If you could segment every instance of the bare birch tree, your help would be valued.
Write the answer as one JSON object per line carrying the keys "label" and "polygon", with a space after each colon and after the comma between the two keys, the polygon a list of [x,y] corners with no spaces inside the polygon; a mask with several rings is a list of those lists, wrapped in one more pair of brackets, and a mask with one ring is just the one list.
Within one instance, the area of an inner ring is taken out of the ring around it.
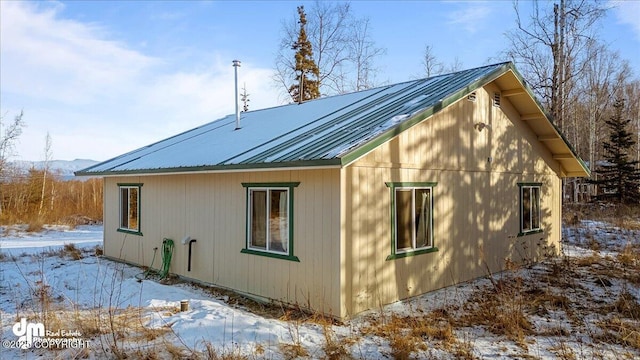
{"label": "bare birch tree", "polygon": [[[347,42],[348,48],[348,58],[353,68],[354,76],[345,78],[339,77],[336,78],[336,88],[342,88],[341,93],[352,91],[358,91],[367,89],[376,86],[376,74],[378,70],[375,65],[375,58],[386,53],[385,49],[376,47],[370,33],[370,20],[366,18],[355,20],[351,25],[352,29],[350,33],[354,36]],[[339,86],[344,83],[349,78],[353,78],[350,82],[350,86],[346,88]]]}
{"label": "bare birch tree", "polygon": [[425,45],[423,52],[422,64],[423,66],[424,74],[426,77],[430,77],[444,73],[444,65],[439,61],[434,53],[433,47],[430,45]]}
{"label": "bare birch tree", "polygon": [[21,111],[19,115],[16,115],[13,121],[7,125],[4,126],[1,115],[0,118],[0,175],[1,177],[9,157],[13,156],[13,153],[15,144],[22,133],[23,128],[25,124],[23,120],[23,112]]}
{"label": "bare birch tree", "polygon": [[596,39],[596,24],[605,14],[607,10],[602,3],[582,0],[563,0],[553,3],[553,8],[541,7],[540,2],[532,2],[532,11],[528,20],[522,18],[519,1],[515,0],[514,5],[517,29],[506,34],[511,46],[506,55],[513,59],[552,116],[555,122],[561,130],[565,127],[565,119],[567,112],[567,105],[577,79],[591,60],[593,53],[586,51],[591,40]]}
{"label": "bare birch tree", "polygon": [[13,121],[7,125],[3,126],[2,116],[0,116],[0,216],[2,216],[4,196],[3,183],[6,176],[6,171],[8,159],[13,155],[14,147],[20,136],[25,125],[23,118],[23,111],[21,111],[19,115],[16,115]]}
{"label": "bare birch tree", "polygon": [[45,199],[45,193],[46,187],[47,173],[49,173],[50,162],[52,158],[52,153],[51,149],[52,143],[51,137],[49,132],[47,132],[45,140],[45,150],[44,155],[45,155],[44,159],[42,172],[43,176],[41,192],[39,208],[38,209],[38,215],[41,216],[43,211],[43,207]]}

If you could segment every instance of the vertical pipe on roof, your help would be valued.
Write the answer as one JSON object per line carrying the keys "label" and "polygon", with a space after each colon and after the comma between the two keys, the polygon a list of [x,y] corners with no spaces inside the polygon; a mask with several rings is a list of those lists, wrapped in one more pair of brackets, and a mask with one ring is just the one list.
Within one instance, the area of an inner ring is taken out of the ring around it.
{"label": "vertical pipe on roof", "polygon": [[241,129],[240,128],[240,120],[239,103],[238,82],[238,72],[237,68],[241,66],[241,62],[238,60],[233,60],[233,64],[235,75],[235,111],[236,115],[235,130]]}

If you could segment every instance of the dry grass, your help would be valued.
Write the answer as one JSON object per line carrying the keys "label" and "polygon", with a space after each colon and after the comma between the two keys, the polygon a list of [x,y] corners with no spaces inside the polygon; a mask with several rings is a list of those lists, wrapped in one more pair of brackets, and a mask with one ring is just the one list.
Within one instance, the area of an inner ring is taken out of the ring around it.
{"label": "dry grass", "polygon": [[401,316],[393,314],[389,317],[382,314],[378,317],[372,319],[370,325],[362,329],[363,335],[374,335],[388,340],[391,351],[391,356],[396,359],[407,359],[416,353],[427,350],[429,346],[450,349],[457,347],[458,343],[457,338],[454,333],[451,319],[445,310],[439,309],[425,315],[418,311],[416,316]]}
{"label": "dry grass", "polygon": [[67,243],[63,245],[62,254],[68,256],[72,259],[74,260],[78,260],[82,259],[82,251],[76,247],[77,246],[73,243]]}
{"label": "dry grass", "polygon": [[283,354],[285,359],[293,359],[305,357],[308,357],[309,355],[308,351],[302,346],[300,342],[294,343],[281,343],[279,346]]}
{"label": "dry grass", "polygon": [[624,247],[624,249],[617,255],[617,259],[621,264],[630,269],[640,271],[640,244],[634,245],[629,244]]}
{"label": "dry grass", "polygon": [[354,339],[350,338],[346,339],[338,339],[330,324],[326,324],[322,327],[325,343],[323,349],[326,359],[330,360],[351,359],[352,357],[348,350],[347,346],[353,343]]}
{"label": "dry grass", "polygon": [[44,224],[42,220],[38,218],[28,221],[28,225],[26,231],[31,233],[32,232],[39,232],[43,230],[44,228]]}
{"label": "dry grass", "polygon": [[616,300],[609,308],[610,311],[615,312],[619,314],[624,317],[637,320],[640,320],[640,304],[636,298],[626,289],[621,292]]}
{"label": "dry grass", "polygon": [[556,355],[558,359],[567,360],[577,360],[577,357],[575,353],[571,347],[566,344],[566,342],[562,341],[556,345],[550,348],[549,350]]}
{"label": "dry grass", "polygon": [[619,205],[600,203],[592,203],[588,204],[576,204],[563,206],[563,222],[568,225],[575,226],[579,224],[582,219],[598,219],[612,224],[620,229],[627,230],[640,230],[640,205],[634,205],[636,206],[617,204]]}
{"label": "dry grass", "polygon": [[525,337],[535,333],[526,311],[530,300],[526,298],[525,289],[523,279],[518,277],[510,278],[506,277],[495,282],[495,286],[474,293],[464,305],[465,312],[455,322],[456,326],[469,327],[481,325],[496,335],[501,335],[514,342],[523,348],[527,347]]}
{"label": "dry grass", "polygon": [[603,330],[603,334],[594,337],[602,342],[628,346],[636,349],[640,349],[640,323],[637,321],[628,320],[617,317],[612,317],[614,318],[598,322],[598,326]]}
{"label": "dry grass", "polygon": [[205,350],[201,356],[199,356],[196,354],[192,354],[191,358],[199,359],[200,358],[208,360],[248,360],[249,357],[240,353],[240,352],[236,350],[232,351],[220,351],[215,348],[212,344],[207,342],[205,345]]}

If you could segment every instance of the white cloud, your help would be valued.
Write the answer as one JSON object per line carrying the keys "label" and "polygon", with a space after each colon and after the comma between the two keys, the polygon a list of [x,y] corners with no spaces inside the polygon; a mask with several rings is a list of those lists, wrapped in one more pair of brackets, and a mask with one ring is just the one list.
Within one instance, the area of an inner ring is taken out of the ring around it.
{"label": "white cloud", "polygon": [[71,105],[88,102],[105,95],[107,90],[117,86],[122,87],[135,81],[142,72],[158,61],[128,49],[116,41],[105,39],[100,28],[94,25],[59,19],[62,7],[46,7],[40,3],[3,2],[0,34],[2,38],[2,77],[3,90],[23,95],[59,101]]}
{"label": "white cloud", "polygon": [[449,20],[448,23],[456,27],[459,27],[470,33],[474,33],[478,31],[480,27],[487,25],[487,19],[491,13],[491,9],[488,3],[480,2],[462,2],[461,4],[462,8],[453,12],[448,16]]}
{"label": "white cloud", "polygon": [[[103,160],[213,120],[234,111],[233,92],[233,69],[230,58],[224,61],[216,53],[205,54],[209,59],[197,59],[192,62],[213,64],[205,68],[180,64],[184,67],[179,70],[172,69],[171,60],[150,56],[132,49],[124,41],[110,38],[108,29],[98,24],[85,23],[64,18],[64,7],[54,4],[1,1],[0,29],[2,58],[0,72],[0,83],[3,116],[12,117],[14,113],[24,109],[27,126],[17,147],[19,158],[31,160],[43,158],[45,133],[50,132],[53,142],[53,156],[60,159],[87,158]],[[251,109],[277,105],[277,96],[271,87],[271,70],[244,63],[239,72],[240,84],[246,82],[251,101]]]}
{"label": "white cloud", "polygon": [[614,7],[614,11],[616,16],[621,23],[629,25],[635,36],[637,40],[640,40],[640,1],[613,1],[612,4]]}

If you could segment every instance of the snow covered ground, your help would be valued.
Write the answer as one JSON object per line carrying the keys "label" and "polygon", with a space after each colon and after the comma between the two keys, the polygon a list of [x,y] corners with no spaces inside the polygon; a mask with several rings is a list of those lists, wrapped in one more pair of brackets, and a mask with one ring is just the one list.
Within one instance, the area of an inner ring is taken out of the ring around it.
{"label": "snow covered ground", "polygon": [[[564,256],[434,292],[367,313],[345,323],[336,323],[320,317],[265,307],[222,291],[178,282],[168,284],[145,278],[142,269],[110,261],[99,256],[102,242],[101,226],[47,227],[39,233],[27,233],[23,227],[0,228],[0,359],[30,359],[113,358],[126,354],[129,358],[280,359],[304,358],[359,359],[399,358],[470,359],[503,359],[520,358],[543,359],[640,359],[640,225],[630,229],[622,229],[605,222],[588,220],[564,228]],[[32,342],[27,349],[17,348],[18,335],[26,335],[42,323],[47,342]],[[181,300],[189,300],[189,311],[179,311]]]}

